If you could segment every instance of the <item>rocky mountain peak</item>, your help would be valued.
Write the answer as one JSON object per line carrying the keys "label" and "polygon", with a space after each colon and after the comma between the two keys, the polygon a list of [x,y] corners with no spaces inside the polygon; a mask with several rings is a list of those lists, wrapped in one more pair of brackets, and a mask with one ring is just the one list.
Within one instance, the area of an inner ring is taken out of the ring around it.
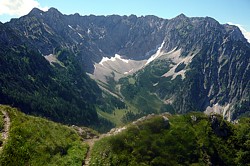
{"label": "rocky mountain peak", "polygon": [[28,15],[32,15],[37,16],[41,14],[42,13],[43,13],[45,12],[37,8],[33,8],[29,13]]}
{"label": "rocky mountain peak", "polygon": [[55,8],[51,7],[46,13],[49,15],[50,15],[54,17],[59,17],[63,15],[62,13]]}
{"label": "rocky mountain peak", "polygon": [[75,17],[79,17],[82,16],[78,13],[75,13],[74,15]]}
{"label": "rocky mountain peak", "polygon": [[234,25],[224,24],[223,26],[225,30],[229,35],[229,37],[233,40],[238,41],[247,42],[247,41],[239,28],[240,27],[238,27]]}
{"label": "rocky mountain peak", "polygon": [[185,14],[181,13],[181,14],[175,17],[174,19],[178,19],[182,20],[183,19],[187,19],[188,18]]}
{"label": "rocky mountain peak", "polygon": [[57,13],[62,14],[59,10],[53,7],[49,8],[48,12],[53,13]]}

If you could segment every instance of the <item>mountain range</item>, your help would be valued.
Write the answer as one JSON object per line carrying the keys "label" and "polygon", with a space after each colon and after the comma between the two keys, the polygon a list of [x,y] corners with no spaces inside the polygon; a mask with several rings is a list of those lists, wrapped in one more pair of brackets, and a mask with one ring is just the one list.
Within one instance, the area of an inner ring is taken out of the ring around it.
{"label": "mountain range", "polygon": [[0,40],[1,76],[0,102],[18,107],[25,113],[46,117],[52,120],[68,124],[103,126],[113,126],[107,119],[106,112],[110,115],[115,114],[117,108],[122,114],[120,120],[129,121],[144,115],[151,113],[169,112],[174,113],[186,113],[192,111],[201,111],[207,113],[215,112],[223,115],[225,119],[234,120],[242,116],[249,116],[250,110],[250,45],[244,37],[238,27],[226,24],[221,24],[212,18],[208,17],[194,17],[190,18],[182,14],[172,19],[165,19],[154,16],[146,16],[138,17],[134,15],[126,16],[111,15],[107,16],[81,16],[77,13],[72,15],[64,15],[54,8],[50,8],[47,12],[34,8],[29,14],[0,25]]}
{"label": "mountain range", "polygon": [[0,165],[136,165],[249,165],[250,145],[250,133],[249,129],[250,121],[250,45],[237,26],[222,24],[210,17],[188,17],[183,14],[171,19],[165,19],[154,16],[144,16],[138,17],[134,15],[126,16],[113,15],[107,16],[82,16],[78,14],[64,15],[55,8],[51,8],[45,12],[35,8],[29,14],[0,25]]}

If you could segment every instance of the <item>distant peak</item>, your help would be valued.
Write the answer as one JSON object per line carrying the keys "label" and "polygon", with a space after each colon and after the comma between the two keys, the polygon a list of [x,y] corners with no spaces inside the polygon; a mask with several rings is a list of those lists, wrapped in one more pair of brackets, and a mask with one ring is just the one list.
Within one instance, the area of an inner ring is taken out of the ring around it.
{"label": "distant peak", "polygon": [[75,13],[74,16],[79,16],[77,17],[82,16],[78,13]]}
{"label": "distant peak", "polygon": [[40,14],[41,13],[45,13],[43,11],[37,8],[33,8],[30,12],[29,14],[36,15]]}
{"label": "distant peak", "polygon": [[175,18],[187,18],[187,16],[182,13]]}
{"label": "distant peak", "polygon": [[154,15],[146,15],[145,18],[152,19],[158,19],[160,18]]}
{"label": "distant peak", "polygon": [[132,14],[128,16],[132,18],[137,18],[137,16],[133,14]]}
{"label": "distant peak", "polygon": [[62,14],[60,11],[53,7],[51,7],[48,11],[48,13],[58,14]]}
{"label": "distant peak", "polygon": [[211,17],[206,16],[205,19],[205,20],[219,23],[218,21]]}

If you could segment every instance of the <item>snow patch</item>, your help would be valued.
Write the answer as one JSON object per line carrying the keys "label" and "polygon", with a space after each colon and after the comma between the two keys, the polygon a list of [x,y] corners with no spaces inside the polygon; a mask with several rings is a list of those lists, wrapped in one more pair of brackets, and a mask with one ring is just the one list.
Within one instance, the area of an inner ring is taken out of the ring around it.
{"label": "snow patch", "polygon": [[160,83],[158,82],[153,84],[154,87],[158,85]]}
{"label": "snow patch", "polygon": [[79,32],[78,34],[82,39],[83,37]]}
{"label": "snow patch", "polygon": [[115,53],[115,57],[107,58],[109,57],[103,57],[101,61],[100,60],[99,64],[103,65],[103,63],[109,61],[114,61],[112,62],[119,60],[124,62],[127,63],[129,62],[129,59],[123,59],[120,55],[116,54]]}
{"label": "snow patch", "polygon": [[120,55],[116,54],[115,53],[115,58],[116,58],[126,63],[130,62],[129,61],[128,59],[122,59]]}
{"label": "snow patch", "polygon": [[[173,80],[177,75],[181,75],[183,79],[185,78],[185,74],[186,70],[182,70],[177,73],[174,72],[179,63],[183,63],[187,64],[191,62],[192,57],[194,56],[193,54],[187,57],[180,57],[181,51],[180,49],[176,50],[177,47],[167,53],[165,52],[164,51],[163,47],[165,43],[165,41],[164,40],[161,44],[156,47],[156,49],[152,50],[146,54],[149,59],[143,60],[138,60],[124,59],[121,55],[117,54],[116,53],[114,57],[103,57],[101,61],[99,63],[95,63],[94,68],[95,68],[94,72],[90,75],[92,78],[100,81],[105,82],[107,81],[107,77],[112,77],[116,80],[118,80],[121,78],[134,73],[148,65],[151,62],[157,59],[161,59],[165,60],[170,61],[173,63],[172,68],[165,76],[173,76]],[[154,82],[153,86],[157,86],[156,82],[155,84]]]}
{"label": "snow patch", "polygon": [[145,65],[149,64],[151,62],[157,58],[161,55],[162,55],[162,50],[163,46],[165,43],[165,41],[163,41],[160,47],[157,49],[156,53],[151,56],[147,61]]}
{"label": "snow patch", "polygon": [[112,60],[107,57],[103,57],[101,61],[98,63],[101,65],[103,65],[104,61],[105,62],[110,60]]}
{"label": "snow patch", "polygon": [[73,30],[75,29],[70,25],[67,26]]}
{"label": "snow patch", "polygon": [[91,32],[91,31],[88,27],[87,33],[90,34]]}
{"label": "snow patch", "polygon": [[123,59],[120,55],[116,54],[115,53],[115,57],[107,58],[109,57],[103,57],[101,61],[99,63],[95,63],[94,67],[95,67],[94,73],[90,74],[92,78],[100,81],[105,82],[107,81],[107,77],[112,77],[117,81],[122,77],[124,77],[128,75],[130,75],[141,69],[145,64],[147,60],[139,60],[141,61],[127,59]]}

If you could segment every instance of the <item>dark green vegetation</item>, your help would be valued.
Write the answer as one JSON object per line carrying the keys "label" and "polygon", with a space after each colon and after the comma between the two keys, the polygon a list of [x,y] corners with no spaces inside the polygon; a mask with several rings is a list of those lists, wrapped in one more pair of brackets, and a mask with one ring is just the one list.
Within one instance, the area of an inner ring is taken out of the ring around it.
{"label": "dark green vegetation", "polygon": [[[28,165],[32,166],[43,165],[66,166],[73,165],[81,165],[83,159],[87,152],[87,145],[82,142],[82,137],[80,137],[74,129],[69,127],[36,117],[26,115],[10,107],[4,106],[0,106],[0,111],[4,110],[4,111],[8,112],[11,121],[11,125],[7,142],[1,152],[0,159],[0,165],[5,166],[19,166]],[[2,123],[2,117],[0,121]]]}
{"label": "dark green vegetation", "polygon": [[54,51],[54,56],[58,59],[58,63],[52,63],[52,65],[39,53],[23,43],[21,38],[11,29],[0,24],[0,34],[1,38],[0,43],[0,103],[14,106],[20,108],[23,112],[37,116],[42,116],[54,121],[66,124],[70,124],[90,126],[101,131],[106,131],[114,126],[112,123],[97,116],[96,107],[98,107],[104,111],[106,111],[113,108],[112,103],[113,98],[103,98],[101,91],[94,80],[90,79],[86,72],[82,66],[77,53],[73,53],[67,49],[64,49],[58,46]]}
{"label": "dark green vegetation", "polygon": [[[157,166],[164,165],[218,165],[250,165],[250,156],[250,118],[241,118],[238,124],[232,124],[225,121],[218,115],[208,116],[201,113],[189,113],[189,114],[178,116],[180,115],[170,116],[165,114],[165,119],[161,116],[156,116],[142,122],[138,122],[134,125],[130,125],[126,130],[114,136],[103,138],[95,144],[92,154],[91,165],[145,165],[153,165]],[[169,120],[166,119],[166,115],[169,119]]]}
{"label": "dark green vegetation", "polygon": [[31,50],[24,46],[19,46],[4,50],[0,54],[0,103],[12,105],[21,108],[25,113],[42,116],[58,122],[62,122],[68,124],[80,124],[89,125],[98,124],[98,118],[95,109],[95,105],[101,92],[96,83],[87,76],[80,67],[74,55],[67,51],[58,51],[57,55],[59,60],[63,63],[64,66],[56,65],[53,67],[39,54]]}
{"label": "dark green vegetation", "polygon": [[167,93],[171,96],[175,91],[177,91],[179,86],[181,86],[180,82],[178,78],[172,81],[170,78],[161,77],[165,72],[169,70],[169,62],[162,60],[157,60],[152,62],[147,66],[132,76],[120,79],[119,83],[121,84],[121,92],[125,99],[137,108],[139,109],[139,114],[144,115],[151,113],[159,113],[168,111],[169,112],[174,113],[174,110],[172,106],[163,102],[167,96],[163,96]]}

